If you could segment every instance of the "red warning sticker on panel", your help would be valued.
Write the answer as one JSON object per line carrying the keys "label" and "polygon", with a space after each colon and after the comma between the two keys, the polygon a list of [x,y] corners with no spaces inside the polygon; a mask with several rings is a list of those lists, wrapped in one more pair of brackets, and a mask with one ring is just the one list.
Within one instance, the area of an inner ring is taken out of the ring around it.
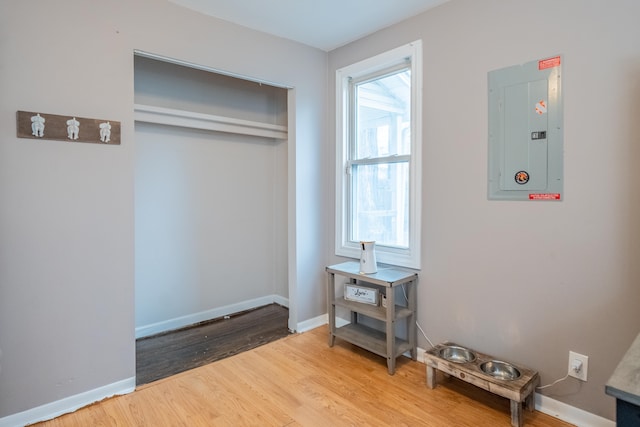
{"label": "red warning sticker on panel", "polygon": [[561,59],[560,55],[555,57],[544,59],[539,61],[538,66],[539,66],[539,70],[542,70],[559,66],[561,63]]}
{"label": "red warning sticker on panel", "polygon": [[529,199],[532,200],[560,200],[561,198],[560,194],[558,193],[533,193],[529,194]]}

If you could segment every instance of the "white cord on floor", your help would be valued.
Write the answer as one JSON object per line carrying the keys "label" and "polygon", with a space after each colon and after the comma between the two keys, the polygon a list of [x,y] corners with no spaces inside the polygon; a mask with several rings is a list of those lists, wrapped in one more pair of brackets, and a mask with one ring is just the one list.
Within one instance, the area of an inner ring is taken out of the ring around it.
{"label": "white cord on floor", "polygon": [[560,382],[566,380],[569,376],[569,374],[566,375],[566,376],[553,382],[547,385],[536,387],[537,390],[541,390],[552,386],[555,385]]}

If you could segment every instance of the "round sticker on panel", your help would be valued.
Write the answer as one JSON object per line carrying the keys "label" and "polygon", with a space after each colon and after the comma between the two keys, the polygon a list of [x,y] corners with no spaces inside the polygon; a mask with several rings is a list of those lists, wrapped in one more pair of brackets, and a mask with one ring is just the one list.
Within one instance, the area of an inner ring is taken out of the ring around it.
{"label": "round sticker on panel", "polygon": [[515,174],[515,182],[521,185],[526,184],[529,180],[529,176],[528,172],[524,171],[520,171]]}

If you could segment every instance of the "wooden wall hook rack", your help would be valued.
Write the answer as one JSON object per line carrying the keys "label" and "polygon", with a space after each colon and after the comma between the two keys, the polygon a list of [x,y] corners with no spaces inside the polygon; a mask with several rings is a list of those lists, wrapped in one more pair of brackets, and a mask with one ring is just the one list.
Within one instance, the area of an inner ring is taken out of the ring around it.
{"label": "wooden wall hook rack", "polygon": [[67,116],[44,113],[21,111],[17,111],[17,137],[22,138],[92,143],[114,145],[120,145],[121,126],[119,121],[87,118],[69,115]]}

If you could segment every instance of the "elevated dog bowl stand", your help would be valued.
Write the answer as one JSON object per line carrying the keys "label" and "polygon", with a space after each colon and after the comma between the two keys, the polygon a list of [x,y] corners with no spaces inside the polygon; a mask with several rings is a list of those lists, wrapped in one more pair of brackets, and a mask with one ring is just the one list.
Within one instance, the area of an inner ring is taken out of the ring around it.
{"label": "elevated dog bowl stand", "polygon": [[511,426],[516,427],[523,427],[522,407],[524,402],[527,409],[532,412],[535,408],[534,391],[540,380],[538,373],[529,369],[514,365],[520,372],[520,377],[512,380],[506,380],[497,378],[482,371],[481,364],[488,361],[496,360],[496,358],[472,350],[476,357],[474,361],[462,363],[452,362],[439,356],[441,348],[457,345],[452,343],[442,343],[425,353],[427,381],[427,387],[433,390],[436,386],[436,370],[459,379],[495,394],[510,400],[511,416]]}

